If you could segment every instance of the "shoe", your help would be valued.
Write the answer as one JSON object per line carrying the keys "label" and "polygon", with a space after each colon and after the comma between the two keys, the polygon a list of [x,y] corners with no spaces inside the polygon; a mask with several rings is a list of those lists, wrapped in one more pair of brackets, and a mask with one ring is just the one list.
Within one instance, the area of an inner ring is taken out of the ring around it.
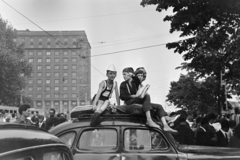
{"label": "shoe", "polygon": [[161,127],[154,122],[152,121],[147,121],[146,124],[148,127],[159,128]]}
{"label": "shoe", "polygon": [[90,120],[90,126],[92,127],[96,126],[98,118],[100,115],[100,113],[96,112],[95,112],[91,115]]}

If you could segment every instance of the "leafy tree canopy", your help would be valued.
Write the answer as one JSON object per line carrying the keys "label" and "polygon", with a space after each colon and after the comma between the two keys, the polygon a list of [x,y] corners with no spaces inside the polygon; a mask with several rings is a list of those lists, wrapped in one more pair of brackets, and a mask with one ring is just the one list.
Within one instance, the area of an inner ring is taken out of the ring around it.
{"label": "leafy tree canopy", "polygon": [[[25,81],[26,77],[30,76],[32,70],[32,66],[24,59],[24,54],[23,45],[21,44],[19,45],[15,43],[14,39],[16,39],[16,35],[15,31],[12,27],[12,26],[8,24],[8,22],[0,17],[0,104],[9,105],[19,105],[20,101],[20,97],[22,89],[25,87]],[[22,99],[29,101],[29,99],[25,98]]]}
{"label": "leafy tree canopy", "polygon": [[237,38],[237,29],[240,28],[240,1],[236,0],[142,0],[141,4],[142,6],[153,5],[157,5],[156,11],[160,12],[169,9],[173,9],[173,14],[165,16],[164,21],[170,21],[171,24],[170,33],[177,31],[181,33],[180,37],[186,37],[186,39],[180,41],[166,44],[168,49],[172,49],[176,52],[183,55],[184,60],[191,61],[188,63],[183,63],[181,68],[198,73],[198,77],[215,76],[220,80],[220,74],[223,70],[226,73],[223,77],[236,93],[240,94],[239,85],[240,87],[240,74],[239,70],[240,64],[240,39]]}

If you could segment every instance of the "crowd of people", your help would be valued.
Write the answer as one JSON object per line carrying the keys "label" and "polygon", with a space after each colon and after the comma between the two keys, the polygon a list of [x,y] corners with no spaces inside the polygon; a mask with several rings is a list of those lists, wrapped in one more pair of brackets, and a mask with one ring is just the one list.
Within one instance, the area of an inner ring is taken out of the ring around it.
{"label": "crowd of people", "polygon": [[169,125],[179,132],[177,133],[179,134],[173,135],[176,140],[181,144],[194,145],[212,146],[225,147],[231,147],[240,148],[240,122],[239,124],[240,116],[240,111],[238,107],[235,108],[235,113],[231,115],[230,114],[223,116],[217,115],[214,113],[210,113],[206,115],[197,115],[189,114],[189,112],[185,110],[181,110],[180,112],[170,113],[174,116],[179,115],[176,121]]}
{"label": "crowd of people", "polygon": [[27,125],[34,126],[47,130],[51,129],[51,128],[60,124],[68,120],[69,118],[67,114],[61,113],[56,114],[56,112],[54,108],[52,108],[49,110],[49,114],[45,117],[46,116],[41,115],[37,112],[34,114],[32,116],[29,110],[30,109],[30,105],[26,104],[20,106],[17,114],[14,113],[10,114],[4,112],[1,112],[0,117],[0,121],[10,123],[26,124]]}

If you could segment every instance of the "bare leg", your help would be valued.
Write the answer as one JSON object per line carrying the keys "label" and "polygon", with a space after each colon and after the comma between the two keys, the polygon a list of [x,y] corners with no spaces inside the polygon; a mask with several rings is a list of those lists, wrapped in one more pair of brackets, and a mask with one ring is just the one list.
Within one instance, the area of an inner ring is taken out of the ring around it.
{"label": "bare leg", "polygon": [[109,100],[106,100],[101,106],[99,110],[100,113],[104,112],[109,105],[110,104]]}
{"label": "bare leg", "polygon": [[146,111],[148,112],[145,112],[147,119],[146,125],[152,127],[160,128],[160,126],[155,123],[152,119],[150,113],[150,111]]}
{"label": "bare leg", "polygon": [[166,119],[163,115],[163,117],[161,117],[161,119],[163,126],[163,130],[167,132],[177,133],[177,131],[169,127],[166,121]]}
{"label": "bare leg", "polygon": [[101,107],[104,103],[102,100],[99,100],[97,104],[97,106],[95,112],[99,112],[99,111]]}

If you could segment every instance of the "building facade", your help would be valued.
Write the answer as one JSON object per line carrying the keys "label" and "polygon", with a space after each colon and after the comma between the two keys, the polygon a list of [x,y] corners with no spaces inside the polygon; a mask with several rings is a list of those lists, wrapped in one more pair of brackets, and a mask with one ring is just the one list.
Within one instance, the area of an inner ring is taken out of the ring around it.
{"label": "building facade", "polygon": [[34,109],[42,109],[46,114],[50,108],[55,108],[57,113],[68,113],[76,106],[88,104],[90,103],[91,95],[90,93],[91,89],[91,48],[86,35],[85,31],[48,31],[47,33],[42,31],[30,31],[28,30],[24,31],[18,30],[16,42],[24,45],[26,57],[33,67],[33,72],[31,76],[27,81],[27,85],[23,94],[28,97],[32,97]]}

